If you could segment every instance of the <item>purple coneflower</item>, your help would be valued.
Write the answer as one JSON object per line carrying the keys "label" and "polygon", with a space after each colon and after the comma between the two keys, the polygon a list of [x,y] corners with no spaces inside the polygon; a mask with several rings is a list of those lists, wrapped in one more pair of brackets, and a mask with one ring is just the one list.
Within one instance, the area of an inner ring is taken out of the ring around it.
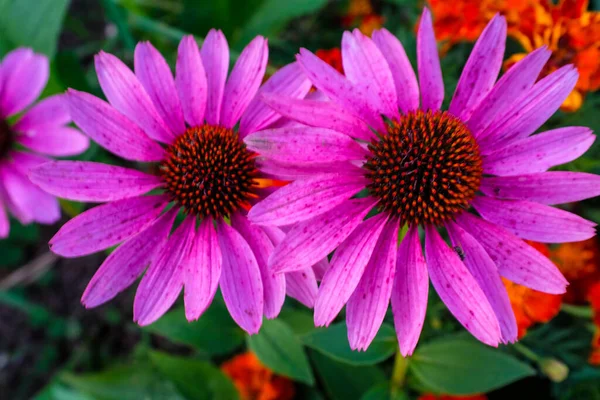
{"label": "purple coneflower", "polygon": [[[295,181],[254,206],[248,217],[257,224],[276,226],[294,225],[269,261],[275,273],[301,270],[334,250],[331,266],[323,278],[315,306],[315,324],[328,325],[346,304],[349,342],[353,349],[366,349],[378,331],[391,300],[399,343],[403,355],[412,354],[424,323],[429,281],[457,320],[479,340],[491,346],[517,339],[517,325],[500,276],[542,292],[563,293],[567,283],[554,264],[521,239],[548,242],[580,241],[595,235],[594,224],[552,205],[582,200],[600,194],[600,177],[589,174],[546,170],[579,157],[595,140],[589,128],[569,127],[531,135],[556,111],[575,85],[579,73],[569,65],[535,82],[550,53],[543,47],[525,57],[496,82],[502,64],[506,31],[506,20],[498,15],[489,23],[470,55],[447,111],[440,111],[445,90],[429,11],[424,10],[417,36],[418,81],[399,41],[386,30],[375,31],[371,40],[357,31],[344,33],[342,44],[344,77],[304,48],[296,58],[307,75],[329,101],[301,100],[265,95],[263,100],[284,116],[309,126],[259,131],[245,138],[249,148],[262,154],[263,171],[296,177]],[[409,228],[398,250],[397,243],[401,225]],[[446,229],[451,245],[445,242],[438,229]],[[424,255],[418,228],[425,230]]]}
{"label": "purple coneflower", "polygon": [[60,218],[60,207],[56,197],[44,192],[31,182],[27,176],[30,168],[50,160],[45,156],[69,156],[76,155],[86,150],[89,144],[88,139],[75,129],[66,126],[71,121],[63,95],[51,96],[30,107],[38,98],[46,85],[49,75],[49,64],[46,56],[38,54],[27,48],[19,48],[7,54],[0,65],[0,239],[8,236],[10,228],[9,220],[6,209],[22,224],[34,222],[45,224],[52,224]]}
{"label": "purple coneflower", "polygon": [[[280,183],[265,176],[256,167],[256,153],[247,149],[242,139],[248,134],[278,122],[280,116],[256,98],[256,93],[276,93],[294,98],[303,98],[312,86],[295,62],[276,72],[261,88],[268,60],[267,40],[258,36],[244,49],[227,79],[229,64],[228,44],[222,32],[211,30],[200,51],[192,35],[184,37],[179,45],[175,79],[165,58],[148,42],[137,44],[134,60],[135,74],[111,54],[101,53],[95,59],[99,81],[109,103],[85,93],[69,90],[67,96],[73,120],[92,139],[115,155],[133,162],[155,163],[148,168],[152,173],[92,162],[53,162],[34,169],[30,176],[40,187],[58,196],[78,201],[107,202],[80,215],[63,226],[50,243],[53,252],[66,257],[82,256],[121,244],[103,263],[83,294],[82,302],[87,307],[99,306],[133,283],[149,265],[137,289],[134,304],[134,320],[143,325],[153,322],[169,309],[183,288],[186,318],[196,320],[210,304],[219,285],[232,318],[249,333],[257,333],[263,317],[272,318],[279,314],[286,292],[311,307],[318,288],[311,267],[285,276],[272,274],[267,268],[268,257],[285,234],[278,228],[259,228],[249,222],[246,215],[254,202],[272,191]],[[173,234],[169,235],[179,210],[186,217]]]}

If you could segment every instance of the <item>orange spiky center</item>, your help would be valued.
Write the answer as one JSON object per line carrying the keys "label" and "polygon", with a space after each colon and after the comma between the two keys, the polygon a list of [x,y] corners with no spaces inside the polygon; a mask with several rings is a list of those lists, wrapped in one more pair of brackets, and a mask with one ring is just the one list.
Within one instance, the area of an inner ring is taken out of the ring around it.
{"label": "orange spiky center", "polygon": [[255,161],[256,154],[248,150],[238,134],[230,129],[205,124],[201,126],[190,128],[166,149],[167,156],[159,167],[159,173],[165,183],[165,189],[174,201],[184,208],[187,213],[203,218],[209,216],[216,218],[227,217],[239,209],[249,210],[251,199],[257,198],[256,190],[265,184],[259,179]]}
{"label": "orange spiky center", "polygon": [[399,218],[409,225],[418,224],[440,225],[467,208],[479,188],[482,175],[482,160],[477,142],[464,123],[447,112],[435,111],[415,111],[402,116],[399,120],[391,121],[388,125],[388,132],[369,144],[370,155],[364,165],[366,176],[370,181],[368,188],[371,194],[379,199],[379,209]]}
{"label": "orange spiky center", "polygon": [[8,124],[4,120],[0,120],[0,160],[6,157],[13,144],[14,139],[14,135]]}

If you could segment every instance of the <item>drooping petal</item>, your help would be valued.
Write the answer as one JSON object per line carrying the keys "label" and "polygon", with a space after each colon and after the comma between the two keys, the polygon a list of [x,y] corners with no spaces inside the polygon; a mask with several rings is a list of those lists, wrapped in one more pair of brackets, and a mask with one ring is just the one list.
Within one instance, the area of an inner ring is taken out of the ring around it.
{"label": "drooping petal", "polygon": [[259,268],[263,287],[264,301],[264,314],[266,318],[271,319],[276,317],[281,310],[285,299],[286,287],[286,281],[284,275],[280,274],[275,274],[272,270],[268,268],[268,260],[274,249],[273,244],[267,234],[258,226],[249,222],[246,216],[237,213],[231,216],[232,227],[243,237],[250,247],[253,253]]}
{"label": "drooping petal", "polygon": [[157,143],[152,140],[136,125],[105,102],[89,94],[70,89],[68,89],[67,100],[71,116],[76,124],[93,140],[101,146],[116,155],[128,160],[148,162],[161,161],[164,155],[164,151]]}
{"label": "drooping petal", "polygon": [[444,98],[444,85],[440,63],[431,15],[428,9],[424,8],[419,25],[417,37],[417,59],[421,98],[421,109],[426,110],[439,110]]}
{"label": "drooping petal", "polygon": [[184,279],[184,300],[186,317],[189,322],[198,319],[211,303],[217,290],[221,274],[222,260],[222,256],[212,218],[205,218],[201,221],[193,243],[190,249],[189,260],[186,264],[186,269]]}
{"label": "drooping petal", "polygon": [[531,136],[514,142],[507,146],[492,152],[484,158],[484,173],[506,176],[545,172],[552,167],[573,161],[587,151],[595,140],[595,136],[588,127],[567,127],[552,130]]}
{"label": "drooping petal", "polygon": [[4,174],[3,170],[5,169],[0,164],[0,203],[2,203],[11,215],[15,217],[22,225],[26,225],[34,221],[30,211],[21,208],[11,200],[5,188],[3,183],[2,178]]}
{"label": "drooping petal", "polygon": [[16,142],[26,147],[39,153],[49,155],[61,157],[72,156],[77,155],[85,151],[89,146],[89,139],[79,131],[73,128],[67,127],[48,127],[29,131],[28,133],[17,135]]}
{"label": "drooping petal", "polygon": [[461,324],[479,340],[488,345],[496,347],[501,340],[501,334],[499,324],[495,314],[483,291],[455,252],[441,238],[435,227],[427,226],[425,245],[426,258],[431,281],[441,299]]}
{"label": "drooping petal", "polygon": [[134,321],[141,326],[146,326],[157,320],[171,307],[178,297],[183,285],[183,280],[187,267],[187,263],[191,261],[187,256],[194,240],[195,217],[187,217],[152,259],[151,264],[141,281],[137,289],[134,301]]}
{"label": "drooping petal", "polygon": [[264,102],[278,113],[285,117],[309,126],[331,129],[332,130],[343,133],[351,137],[368,141],[375,137],[366,123],[333,102],[307,99],[295,99],[272,94],[264,94],[260,96]]}
{"label": "drooping petal", "polygon": [[488,24],[479,37],[464,68],[449,107],[449,112],[463,120],[468,120],[475,108],[480,102],[492,89],[502,65],[506,39],[506,22],[505,18],[497,14]]}
{"label": "drooping petal", "polygon": [[567,211],[533,202],[513,200],[505,200],[486,197],[477,197],[472,201],[472,205],[482,217],[490,222],[500,225],[520,238],[547,243],[558,243],[582,241],[595,235],[595,224]]}
{"label": "drooping petal", "polygon": [[328,97],[359,118],[380,132],[385,132],[386,128],[378,112],[374,106],[367,101],[368,97],[365,88],[354,85],[347,79],[333,68],[306,49],[300,49],[300,54],[296,57],[304,71],[314,85]]}
{"label": "drooping petal", "polygon": [[515,140],[527,137],[540,127],[561,105],[575,86],[579,76],[577,71],[572,65],[567,65],[549,75],[538,82],[518,99],[514,100],[512,106],[504,115],[497,117],[491,125],[477,137],[480,146],[483,154],[489,154],[500,146],[504,146]]}
{"label": "drooping petal", "polygon": [[220,281],[220,287],[227,307],[232,317],[240,327],[250,334],[254,334],[258,332],[262,323],[262,318],[264,307],[264,298],[260,270],[255,257],[249,245],[239,233],[223,221],[219,221],[217,230],[219,243],[223,257],[222,271]]}
{"label": "drooping petal", "polygon": [[321,163],[303,164],[286,163],[258,157],[256,160],[256,164],[259,170],[264,173],[285,181],[294,181],[294,180],[310,178],[317,174],[325,174],[334,173],[342,175],[353,175],[355,176],[364,175],[364,170],[349,162],[342,161]]}
{"label": "drooping petal", "polygon": [[257,152],[262,156],[276,161],[290,163],[326,163],[336,161],[362,160],[368,152],[349,136],[329,129],[299,126],[287,128],[271,129],[253,133],[245,137],[245,142],[250,150]]}
{"label": "drooping petal", "polygon": [[304,269],[313,265],[324,258],[349,236],[362,221],[371,208],[377,203],[375,199],[368,197],[360,199],[353,199],[313,219],[296,224],[287,234],[285,240],[276,247],[270,259],[270,267],[276,272],[290,272]]}
{"label": "drooping petal", "polygon": [[326,257],[321,260],[315,264],[314,264],[312,268],[315,274],[316,279],[320,282],[327,271],[330,267],[330,264],[327,258],[328,257]]}
{"label": "drooping petal", "polygon": [[543,67],[552,53],[544,45],[529,54],[509,69],[501,78],[486,97],[476,106],[467,124],[473,134],[476,137],[495,120],[496,116],[502,116],[508,110],[515,100],[532,87]]}
{"label": "drooping petal", "polygon": [[201,51],[202,62],[207,76],[207,99],[205,117],[207,123],[213,125],[218,125],[221,120],[222,101],[229,67],[229,49],[227,41],[224,34],[219,30],[211,29],[205,39]]}
{"label": "drooping petal", "polygon": [[516,319],[505,287],[501,279],[494,262],[475,238],[461,228],[453,222],[447,223],[448,232],[452,242],[453,246],[460,246],[464,255],[464,263],[475,280],[484,293],[495,313],[499,323],[503,342],[510,343],[517,340],[518,332]]}
{"label": "drooping petal", "polygon": [[[146,91],[153,103],[160,116],[172,133],[178,135],[184,133],[185,127],[182,105],[179,99],[172,73],[168,64],[158,50],[149,42],[139,42],[135,49],[134,56],[134,66],[135,74]],[[200,74],[201,70],[196,73]]]}
{"label": "drooping petal", "polygon": [[291,272],[285,274],[286,286],[286,291],[287,295],[293,298],[309,308],[314,308],[315,303],[318,292],[318,287],[315,274],[312,268],[308,268],[303,270]]}
{"label": "drooping petal", "polygon": [[13,129],[18,132],[26,132],[38,129],[65,125],[71,122],[68,106],[66,102],[66,96],[62,94],[48,97],[36,104],[28,110],[25,113],[14,125]]}
{"label": "drooping petal", "polygon": [[7,54],[3,60],[0,69],[0,74],[2,81],[2,92],[0,98],[0,116],[4,118],[20,112],[35,101],[39,97],[47,82],[49,77],[49,62],[46,56],[34,53],[31,49],[25,48],[19,48]]}
{"label": "drooping petal", "polygon": [[372,35],[373,40],[378,47],[385,58],[391,71],[395,85],[397,96],[397,106],[405,113],[412,111],[417,110],[419,106],[419,88],[416,76],[404,49],[400,41],[385,28],[380,30],[375,30]]}
{"label": "drooping petal", "polygon": [[313,218],[326,212],[346,201],[365,187],[367,182],[364,177],[356,176],[345,176],[337,174],[320,174],[307,179],[295,181],[279,189],[265,199],[253,206],[249,213],[250,220],[257,224],[278,226],[287,225]]}
{"label": "drooping petal", "polygon": [[378,240],[370,260],[356,288],[349,299],[347,305],[347,321],[349,342],[351,349],[366,350],[374,339],[385,317],[388,307],[394,281],[396,267],[399,220],[391,219],[386,224]]}
{"label": "drooping petal", "polygon": [[370,260],[386,223],[387,217],[383,212],[361,223],[336,250],[332,258],[330,267],[323,277],[315,305],[314,320],[316,326],[327,326],[332,322],[349,299],[357,287]]}
{"label": "drooping petal", "polygon": [[30,180],[49,193],[59,197],[77,201],[105,202],[134,197],[144,194],[161,185],[162,181],[158,176],[146,174],[136,170],[94,162],[70,161],[51,161],[31,169],[29,174]]}
{"label": "drooping petal", "polygon": [[419,236],[418,226],[411,226],[400,245],[397,256],[396,270],[391,299],[394,322],[401,353],[404,357],[412,355],[420,336],[424,323],[427,306],[429,283],[427,268]]}
{"label": "drooping petal", "polygon": [[231,128],[236,125],[242,115],[256,94],[262,82],[266,69],[268,57],[268,49],[267,40],[261,36],[255,37],[241,53],[232,71],[225,87],[221,112],[221,125],[227,128]]}
{"label": "drooping petal", "polygon": [[163,249],[177,212],[175,207],[156,220],[146,229],[124,243],[112,252],[106,259],[94,275],[84,291],[81,301],[86,308],[93,308],[108,301],[135,282],[151,261],[158,249]]}
{"label": "drooping petal", "polygon": [[208,93],[208,85],[206,73],[197,43],[192,35],[186,35],[182,39],[179,45],[176,69],[176,81],[177,89],[182,106],[185,119],[189,126],[196,127],[203,125],[207,103]]}
{"label": "drooping petal", "polygon": [[8,237],[10,229],[10,222],[2,201],[0,199],[0,239],[2,239]]}
{"label": "drooping petal", "polygon": [[60,218],[60,206],[57,199],[50,194],[42,190],[31,182],[26,176],[17,170],[8,166],[4,166],[0,171],[0,177],[7,196],[13,206],[27,219],[45,224],[51,224],[57,222]]}
{"label": "drooping petal", "polygon": [[136,76],[123,62],[113,55],[101,51],[95,58],[96,71],[100,85],[106,97],[112,106],[140,127],[150,137],[161,142],[171,144],[175,137],[175,133],[170,131],[166,124],[159,114],[146,91]]}
{"label": "drooping petal", "polygon": [[287,65],[276,72],[260,89],[248,106],[241,119],[239,132],[242,138],[248,134],[267,127],[282,117],[262,101],[262,96],[267,94],[294,99],[302,99],[308,93],[312,86],[312,84],[304,74],[298,63],[294,62]]}
{"label": "drooping petal", "polygon": [[554,264],[535,249],[504,229],[467,213],[464,213],[455,220],[465,230],[475,237],[495,263],[501,275],[514,282],[545,293],[558,294],[564,293],[568,283]]}
{"label": "drooping petal", "polygon": [[160,214],[168,202],[168,198],[164,196],[147,196],[122,200],[95,207],[75,217],[65,224],[49,242],[52,251],[64,257],[77,257],[97,252],[127,240],[148,227]]}
{"label": "drooping petal", "polygon": [[600,176],[588,173],[556,171],[551,171],[535,174],[500,177],[489,177],[482,179],[480,190],[485,194],[492,197],[522,200],[532,201],[550,205],[579,201],[600,195]]}
{"label": "drooping petal", "polygon": [[364,86],[365,92],[369,95],[368,100],[370,104],[375,104],[380,112],[391,119],[398,118],[397,96],[394,85],[394,81],[389,67],[382,53],[372,40],[363,35],[357,28],[351,33],[347,31],[343,33],[342,46],[342,60],[346,77],[355,85]]}

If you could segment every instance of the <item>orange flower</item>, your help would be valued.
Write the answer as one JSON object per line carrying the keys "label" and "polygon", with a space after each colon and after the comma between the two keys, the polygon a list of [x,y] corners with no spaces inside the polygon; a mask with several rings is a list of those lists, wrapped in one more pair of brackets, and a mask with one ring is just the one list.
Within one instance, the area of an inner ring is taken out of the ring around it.
{"label": "orange flower", "polygon": [[347,27],[358,26],[359,30],[365,35],[370,36],[374,30],[382,27],[384,20],[382,16],[375,13],[372,4],[370,0],[350,0],[348,11],[342,20],[342,24]]}
{"label": "orange flower", "polygon": [[363,34],[370,37],[372,35],[373,31],[382,27],[384,22],[384,18],[377,14],[369,14],[362,18],[362,21],[360,22],[359,29]]}
{"label": "orange flower", "polygon": [[343,68],[341,50],[338,48],[333,48],[328,50],[324,49],[320,49],[316,51],[315,55],[334,68],[339,72],[343,74],[344,72]]}
{"label": "orange flower", "polygon": [[588,293],[592,285],[600,281],[600,250],[598,246],[598,239],[595,237],[584,241],[562,244],[551,251],[551,258],[569,282],[565,296],[565,302],[572,304],[582,304],[587,302],[589,297]]}
{"label": "orange flower", "polygon": [[429,394],[424,394],[419,397],[418,400],[486,400],[488,399],[485,394],[481,394],[466,396],[439,395]]}
{"label": "orange flower", "polygon": [[249,352],[236,356],[221,365],[221,370],[232,379],[240,394],[241,400],[290,400],[294,397],[295,391],[292,381],[287,378],[276,375],[261,363],[253,353]]}
{"label": "orange flower", "polygon": [[[518,328],[518,337],[521,338],[526,334],[527,329],[536,323],[543,323],[547,322],[557,315],[560,310],[562,299],[562,295],[558,295],[543,293],[512,282],[504,278],[503,279],[516,319]],[[543,244],[528,241],[529,244],[546,256],[549,256],[549,250],[547,246]]]}
{"label": "orange flower", "polygon": [[594,315],[593,319],[596,326],[596,331],[592,340],[592,349],[591,353],[589,357],[589,363],[593,365],[600,365],[600,282],[597,282],[589,288],[588,297],[591,307],[593,311]]}

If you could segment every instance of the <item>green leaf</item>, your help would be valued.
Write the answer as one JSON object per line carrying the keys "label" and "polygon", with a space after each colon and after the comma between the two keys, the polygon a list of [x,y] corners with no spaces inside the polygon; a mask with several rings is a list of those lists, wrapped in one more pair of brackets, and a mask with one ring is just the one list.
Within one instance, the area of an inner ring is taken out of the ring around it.
{"label": "green leaf", "polygon": [[314,331],[301,337],[302,342],[306,345],[341,362],[354,365],[369,365],[378,363],[388,358],[396,352],[398,346],[394,329],[389,324],[383,324],[375,338],[367,350],[363,352],[351,350],[347,337],[347,328],[344,322],[332,325],[328,328],[320,329]]}
{"label": "green leaf", "polygon": [[292,309],[284,307],[278,317],[278,319],[286,323],[297,335],[301,336],[311,332],[315,330],[314,322],[312,313],[311,313],[304,309]]}
{"label": "green leaf", "polygon": [[221,355],[229,353],[236,349],[243,343],[245,336],[244,332],[239,328],[231,318],[224,305],[221,301],[216,300],[196,322],[190,322],[186,320],[183,306],[168,313],[154,323],[143,329],[164,337],[174,342],[188,345],[211,355]]}
{"label": "green leaf", "polygon": [[318,352],[311,352],[311,357],[321,381],[332,399],[338,400],[358,399],[373,387],[382,383],[386,380],[384,373],[377,366],[354,366],[339,362]]}
{"label": "green leaf", "polygon": [[315,382],[308,360],[300,342],[290,327],[283,322],[278,320],[264,320],[260,333],[247,337],[248,346],[257,356],[261,362],[278,374],[286,376],[298,381],[311,385]]}
{"label": "green leaf", "polygon": [[384,383],[379,385],[372,388],[361,397],[360,400],[408,400],[409,398],[405,392],[397,391],[393,393],[388,383]]}
{"label": "green leaf", "polygon": [[434,392],[455,395],[466,395],[487,392],[534,374],[534,369],[512,356],[497,349],[487,347],[471,338],[466,338],[461,335],[461,337],[439,339],[418,347],[413,356],[409,365],[409,369],[422,386]]}
{"label": "green leaf", "polygon": [[218,369],[209,363],[204,361],[172,356],[164,353],[156,352],[151,352],[149,355],[155,367],[167,378],[174,383],[178,390],[189,400],[231,400],[238,399],[238,393],[231,380],[227,377]]}
{"label": "green leaf", "polygon": [[23,46],[30,47],[39,52],[43,53],[52,58],[55,52],[63,20],[67,10],[70,0],[0,0],[0,29],[4,40],[10,43],[12,48]]}

